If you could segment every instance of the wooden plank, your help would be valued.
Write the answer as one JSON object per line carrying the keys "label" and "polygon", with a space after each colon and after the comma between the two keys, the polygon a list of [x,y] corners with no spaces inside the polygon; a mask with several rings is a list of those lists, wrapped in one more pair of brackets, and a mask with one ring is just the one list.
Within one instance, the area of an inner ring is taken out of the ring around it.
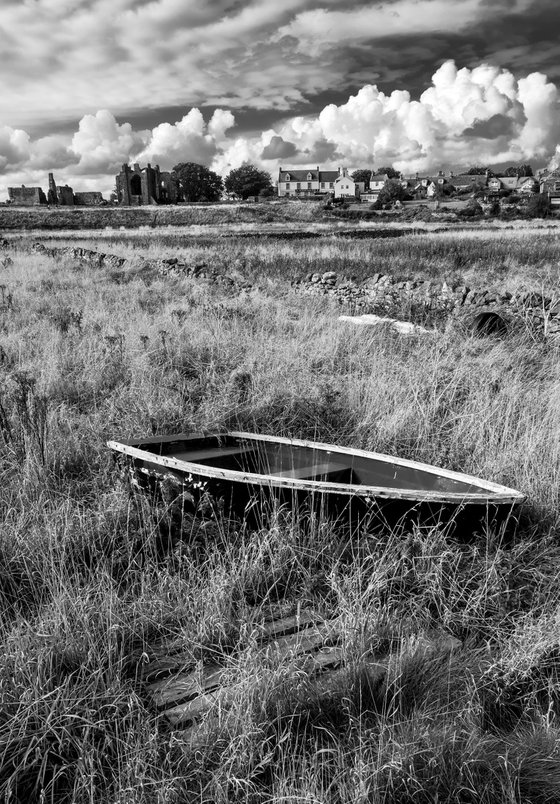
{"label": "wooden plank", "polygon": [[200,695],[191,701],[167,709],[162,714],[173,726],[178,725],[187,721],[193,721],[198,719],[213,707],[226,707],[233,701],[237,692],[235,687],[222,688]]}
{"label": "wooden plank", "polygon": [[[192,700],[167,709],[162,713],[172,726],[177,726],[189,721],[195,721],[214,708],[218,711],[228,707],[239,693],[239,685],[235,685],[227,687],[220,687],[215,690],[198,696]],[[343,649],[339,647],[327,649],[316,654],[310,655],[306,660],[304,669],[310,674],[333,672],[333,668],[343,660]],[[184,736],[188,736],[192,731],[187,729]]]}
{"label": "wooden plank", "polygon": [[316,479],[327,476],[328,474],[352,468],[347,464],[332,462],[325,462],[302,467],[297,467],[278,472],[271,472],[272,476],[277,477],[301,479]]}
{"label": "wooden plank", "polygon": [[266,650],[269,656],[276,655],[277,659],[293,658],[304,653],[313,651],[322,646],[325,640],[335,634],[335,630],[333,626],[333,622],[326,622],[321,625],[309,628],[302,632],[279,637],[270,641],[263,646]]}
{"label": "wooden plank", "polygon": [[189,698],[201,695],[213,690],[221,684],[226,674],[224,667],[219,665],[207,665],[198,670],[173,675],[167,678],[156,681],[147,686],[147,691],[155,705],[159,708],[178,703]]}
{"label": "wooden plank", "polygon": [[170,674],[184,671],[186,667],[193,664],[193,659],[192,655],[184,653],[180,653],[173,655],[166,655],[152,661],[141,670],[141,677],[143,682],[153,682],[159,677],[169,676]]}
{"label": "wooden plank", "polygon": [[315,624],[319,624],[324,622],[324,618],[314,612],[310,609],[303,609],[297,614],[282,618],[266,622],[261,626],[261,640],[270,639],[305,629]]}

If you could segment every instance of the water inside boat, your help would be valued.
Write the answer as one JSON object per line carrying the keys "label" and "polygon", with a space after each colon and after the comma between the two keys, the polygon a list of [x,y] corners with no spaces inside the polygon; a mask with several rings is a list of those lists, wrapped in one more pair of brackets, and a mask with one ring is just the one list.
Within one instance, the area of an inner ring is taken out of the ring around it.
{"label": "water inside boat", "polygon": [[461,493],[481,493],[483,487],[413,467],[368,457],[351,455],[342,450],[328,449],[230,436],[218,436],[190,440],[164,441],[148,444],[137,444],[141,449],[192,463],[251,474],[268,475],[272,478],[296,479],[397,489]]}

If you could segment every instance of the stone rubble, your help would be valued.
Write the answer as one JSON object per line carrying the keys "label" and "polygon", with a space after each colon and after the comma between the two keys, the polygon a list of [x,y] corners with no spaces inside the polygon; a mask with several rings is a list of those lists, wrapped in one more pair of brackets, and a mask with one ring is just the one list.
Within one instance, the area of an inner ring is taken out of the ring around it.
{"label": "stone rubble", "polygon": [[352,315],[369,314],[388,316],[392,319],[407,319],[437,322],[443,322],[450,318],[463,321],[468,324],[469,320],[486,311],[499,314],[509,324],[521,323],[533,330],[546,335],[560,335],[560,294],[554,297],[530,291],[521,290],[514,294],[508,291],[482,288],[472,289],[462,285],[452,287],[446,281],[420,280],[397,281],[391,276],[375,273],[360,284],[342,277],[330,271],[323,274],[316,273],[310,274],[304,279],[292,280],[292,288],[298,292],[331,300]]}
{"label": "stone rubble", "polygon": [[[298,293],[321,297],[333,302],[345,312],[354,315],[366,314],[381,315],[393,319],[418,324],[418,320],[431,326],[435,323],[444,323],[449,319],[469,325],[481,312],[497,313],[507,324],[522,324],[534,332],[547,336],[560,337],[560,290],[557,296],[544,295],[534,291],[521,289],[515,293],[499,289],[469,288],[463,285],[451,286],[445,281],[423,280],[396,280],[390,276],[376,272],[361,283],[346,279],[332,270],[321,274],[316,272],[292,281],[292,289]],[[223,274],[202,260],[188,265],[173,257],[164,259],[146,260],[143,267],[162,277],[191,277],[205,280],[238,292],[252,290],[252,284],[238,275]],[[37,242],[32,249],[53,257],[70,257],[97,267],[120,269],[133,265],[132,261],[119,256],[78,247],[49,248]],[[8,247],[10,241],[1,241],[0,246]]]}

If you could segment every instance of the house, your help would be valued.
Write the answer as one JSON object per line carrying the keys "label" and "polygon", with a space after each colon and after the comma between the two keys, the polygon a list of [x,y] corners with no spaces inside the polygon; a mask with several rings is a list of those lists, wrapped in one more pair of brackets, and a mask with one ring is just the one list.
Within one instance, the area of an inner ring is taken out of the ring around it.
{"label": "house", "polygon": [[524,195],[531,195],[535,194],[539,192],[539,186],[538,182],[535,177],[531,176],[527,176],[525,177],[519,177],[517,184],[516,190],[519,194]]}
{"label": "house", "polygon": [[341,173],[334,182],[334,194],[335,198],[355,198],[359,199],[365,188],[365,184],[362,182],[356,182],[349,176],[346,168],[343,168]]}
{"label": "house", "polygon": [[389,178],[388,174],[372,174],[369,183],[369,190],[364,190],[361,194],[361,200],[369,202],[376,202],[380,192],[385,186]]}
{"label": "house", "polygon": [[306,198],[324,195],[330,193],[334,194],[336,181],[342,173],[342,169],[334,170],[321,170],[319,166],[315,168],[295,169],[279,167],[278,184],[278,197],[295,197]]}
{"label": "house", "polygon": [[560,169],[556,169],[551,172],[541,176],[540,185],[540,193],[548,197],[551,207],[560,207]]}
{"label": "house", "polygon": [[484,174],[461,174],[455,175],[451,174],[449,178],[449,183],[456,191],[463,192],[474,191],[486,187],[488,181],[489,175],[488,171]]}

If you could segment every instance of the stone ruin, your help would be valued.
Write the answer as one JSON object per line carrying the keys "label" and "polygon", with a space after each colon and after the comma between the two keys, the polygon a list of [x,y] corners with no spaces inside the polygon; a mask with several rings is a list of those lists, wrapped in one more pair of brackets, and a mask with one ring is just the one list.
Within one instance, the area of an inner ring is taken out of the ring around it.
{"label": "stone ruin", "polygon": [[120,205],[133,206],[156,204],[174,204],[178,199],[177,184],[171,172],[162,172],[157,164],[154,168],[149,162],[145,168],[140,168],[139,164],[135,163],[132,168],[128,164],[123,164],[121,171],[116,177],[117,200]]}
{"label": "stone ruin", "polygon": [[8,199],[11,204],[21,206],[34,206],[47,204],[47,199],[42,189],[38,187],[27,187],[23,185],[16,188],[8,187]]}
{"label": "stone ruin", "polygon": [[57,187],[53,173],[48,173],[48,189],[47,196],[40,187],[28,188],[24,186],[20,188],[8,188],[8,197],[11,204],[17,206],[39,206],[43,205],[62,206],[99,206],[105,203],[102,194],[96,191],[82,192],[74,192],[73,188],[67,185]]}

